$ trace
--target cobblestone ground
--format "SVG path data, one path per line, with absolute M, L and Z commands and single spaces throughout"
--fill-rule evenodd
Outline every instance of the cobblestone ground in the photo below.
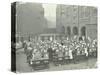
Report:
M 54 64 L 52 63 L 49 64 L 50 67 L 47 69 L 39 70 L 35 70 L 36 71 L 50 71 L 63 70 L 67 70 L 78 69 L 82 69 L 95 68 L 97 67 L 96 62 L 97 61 L 96 58 L 92 58 L 87 61 L 81 61 L 76 64 L 72 63 L 66 64 L 64 65 L 54 66 Z M 16 67 L 17 73 L 28 72 L 34 72 L 33 68 L 32 70 L 32 67 L 29 66 L 26 60 L 26 56 L 23 51 L 24 50 L 19 50 L 18 52 L 17 50 L 16 57 Z

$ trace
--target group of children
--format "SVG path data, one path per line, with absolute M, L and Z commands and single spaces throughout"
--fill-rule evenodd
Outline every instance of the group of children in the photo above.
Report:
M 97 56 L 97 40 L 93 40 L 91 41 L 84 39 L 86 40 L 81 39 L 83 40 L 74 40 L 70 39 L 72 40 L 68 39 L 60 40 L 61 39 L 57 40 L 53 39 L 55 40 L 43 40 L 45 41 L 40 40 L 36 40 L 32 39 L 31 41 L 25 41 L 24 44 L 24 50 L 27 56 L 27 60 L 30 61 L 30 59 L 33 61 L 37 60 L 41 60 L 48 59 L 49 61 L 53 61 L 53 59 L 58 58 L 64 58 L 66 60 L 75 60 L 76 58 L 77 57 L 84 56 L 88 58 L 90 56 Z

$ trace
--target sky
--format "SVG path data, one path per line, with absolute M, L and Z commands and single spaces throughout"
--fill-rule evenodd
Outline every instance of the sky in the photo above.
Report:
M 43 4 L 44 12 L 45 19 L 46 18 L 49 22 L 48 21 L 48 26 L 53 28 L 56 27 L 56 5 L 54 4 Z

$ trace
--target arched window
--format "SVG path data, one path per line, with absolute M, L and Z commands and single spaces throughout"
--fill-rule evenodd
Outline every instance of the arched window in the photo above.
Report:
M 86 27 L 85 26 L 81 28 L 81 36 L 86 36 Z
M 67 28 L 67 35 L 70 36 L 71 34 L 71 29 L 69 25 Z
M 62 26 L 61 33 L 64 34 L 65 34 L 65 28 L 66 27 Z
M 73 28 L 73 33 L 74 35 L 78 35 L 78 28 L 76 27 Z

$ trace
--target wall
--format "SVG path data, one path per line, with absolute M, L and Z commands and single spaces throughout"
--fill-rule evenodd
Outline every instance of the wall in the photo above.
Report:
M 57 5 L 56 14 L 56 20 L 57 24 L 56 22 L 57 31 L 61 33 L 64 33 L 68 35 L 68 31 L 67 27 L 70 26 L 71 32 L 72 37 L 74 35 L 73 30 L 74 27 L 77 27 L 79 36 L 81 36 L 82 32 L 81 31 L 82 27 L 86 27 L 86 31 L 84 32 L 86 32 L 86 36 L 91 36 L 89 37 L 94 38 L 94 35 L 96 39 L 97 35 L 97 8 L 96 7 L 84 6 L 69 5 Z M 88 32 L 92 31 L 91 32 L 91 33 Z M 62 28 L 63 27 L 65 28 Z

